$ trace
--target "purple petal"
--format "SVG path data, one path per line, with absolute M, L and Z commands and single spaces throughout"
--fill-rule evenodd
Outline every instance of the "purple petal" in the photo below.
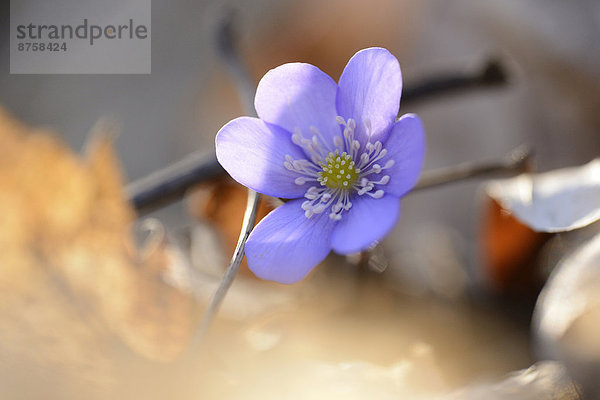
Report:
M 291 142 L 290 133 L 274 125 L 269 125 L 257 118 L 241 117 L 228 122 L 216 135 L 216 153 L 218 161 L 233 178 L 240 183 L 258 192 L 275 197 L 292 198 L 302 197 L 310 185 L 295 185 L 295 179 L 299 175 L 290 171 L 284 167 L 285 156 L 289 155 L 295 159 L 302 159 L 306 157 L 300 148 Z
M 331 239 L 331 244 L 334 251 L 340 254 L 347 254 L 364 250 L 369 247 L 372 243 L 381 239 L 387 235 L 394 226 L 399 216 L 400 208 L 400 200 L 394 196 L 386 195 L 378 200 L 366 195 L 354 197 L 352 207 L 348 212 L 343 214 L 341 219 L 335 227 Z
M 329 237 L 335 224 L 329 217 L 327 213 L 313 215 L 311 218 L 306 218 L 301 207 L 303 199 L 288 202 L 268 214 L 254 229 L 250 235 L 245 248 L 245 253 L 250 269 L 260 278 L 288 284 L 296 282 L 305 277 L 309 271 L 327 256 L 331 249 Z
M 349 61 L 340 78 L 336 102 L 339 115 L 346 119 L 353 118 L 356 122 L 356 131 L 355 136 L 363 145 L 369 140 L 373 143 L 378 140 L 384 142 L 398 114 L 402 85 L 400 66 L 396 58 L 388 50 L 381 48 L 369 48 L 357 52 Z M 365 119 L 369 119 L 372 129 L 370 138 L 367 133 L 364 124 Z
M 313 65 L 302 63 L 288 63 L 271 70 L 261 79 L 258 86 L 255 99 L 255 107 L 259 117 L 264 120 L 282 127 L 293 133 L 299 128 L 303 136 L 308 139 L 312 138 L 311 127 L 316 127 L 328 141 L 327 145 L 333 147 L 332 137 L 341 133 L 340 125 L 336 121 L 336 97 L 337 85 L 329 76 Z
M 381 187 L 387 193 L 400 197 L 407 193 L 416 183 L 422 169 L 425 152 L 425 136 L 422 123 L 418 116 L 411 114 L 405 114 L 396 122 L 384 147 L 387 151 L 387 155 L 381 162 L 382 166 L 390 159 L 394 159 L 394 165 L 390 168 L 385 170 L 385 174 L 390 176 L 390 180 L 388 184 Z

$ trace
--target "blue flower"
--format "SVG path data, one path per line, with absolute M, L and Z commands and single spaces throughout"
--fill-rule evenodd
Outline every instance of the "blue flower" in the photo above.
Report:
M 245 251 L 249 267 L 258 277 L 283 283 L 293 283 L 301 279 L 332 250 L 342 255 L 364 250 L 390 232 L 399 217 L 401 198 L 415 185 L 422 167 L 425 145 L 422 123 L 416 115 L 406 114 L 397 120 L 402 83 L 399 62 L 384 48 L 370 48 L 359 51 L 351 58 L 337 83 L 314 65 L 302 63 L 289 63 L 269 71 L 259 83 L 255 99 L 255 107 L 259 118 L 242 117 L 232 120 L 219 131 L 216 138 L 216 151 L 219 162 L 236 181 L 260 193 L 290 200 L 270 213 L 255 227 L 246 244 Z

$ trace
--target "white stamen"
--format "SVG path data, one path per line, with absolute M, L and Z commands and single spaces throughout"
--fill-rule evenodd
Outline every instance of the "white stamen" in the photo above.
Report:
M 326 209 L 327 205 L 326 203 L 320 202 L 312 208 L 312 212 L 316 214 L 319 213 L 321 213 Z
M 378 190 L 374 193 L 366 193 L 370 196 L 376 199 L 383 197 L 384 193 L 384 191 L 382 190 Z
M 341 150 L 343 149 L 344 143 L 342 137 L 338 136 L 335 136 L 333 140 L 336 147 Z
M 356 127 L 356 123 L 355 120 L 350 118 L 349 120 L 348 118 L 347 126 L 350 127 L 351 130 L 354 131 Z
M 292 142 L 297 145 L 301 147 L 302 147 L 302 137 L 300 133 L 294 133 L 292 136 Z
M 342 219 L 341 214 L 336 214 L 332 212 L 332 213 L 329 214 L 329 217 L 333 220 L 338 221 Z
M 362 188 L 357 192 L 359 196 L 361 196 L 373 189 L 373 186 L 367 186 Z

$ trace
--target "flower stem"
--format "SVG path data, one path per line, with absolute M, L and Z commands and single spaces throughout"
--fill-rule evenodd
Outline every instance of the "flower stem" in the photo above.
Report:
M 192 342 L 192 348 L 197 347 L 207 335 L 209 328 L 237 274 L 244 255 L 244 247 L 247 239 L 255 224 L 257 211 L 260 195 L 252 190 L 248 190 L 248 198 L 241 231 L 233 256 L 223 278 L 208 307 Z
M 248 188 L 248 197 L 239 238 L 229 265 L 207 309 L 198 329 L 195 334 L 192 343 L 192 348 L 197 347 L 207 335 L 209 328 L 237 274 L 244 255 L 244 249 L 246 241 L 255 224 L 260 194 Z M 233 16 L 230 12 L 223 19 L 219 26 L 217 33 L 217 46 L 221 57 L 228 69 L 236 85 L 240 97 L 243 102 L 247 115 L 255 115 L 253 104 L 256 86 L 249 74 L 247 67 L 235 46 L 236 42 L 233 30 Z

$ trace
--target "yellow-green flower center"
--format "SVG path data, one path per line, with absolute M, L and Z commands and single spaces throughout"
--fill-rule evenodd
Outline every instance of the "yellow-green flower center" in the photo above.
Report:
M 318 174 L 318 180 L 321 184 L 333 189 L 350 189 L 356 181 L 358 177 L 359 171 L 355 166 L 355 163 L 350 155 L 345 152 L 339 153 L 338 149 L 334 152 L 329 152 L 325 161 L 320 163 L 322 170 Z

